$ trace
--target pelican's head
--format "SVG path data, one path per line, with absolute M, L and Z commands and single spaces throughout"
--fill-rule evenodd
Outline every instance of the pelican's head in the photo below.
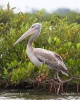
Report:
M 24 33 L 13 45 L 14 45 L 21 41 L 27 37 L 34 34 L 40 34 L 41 30 L 41 25 L 42 27 L 41 23 L 36 23 L 32 25 L 27 32 Z

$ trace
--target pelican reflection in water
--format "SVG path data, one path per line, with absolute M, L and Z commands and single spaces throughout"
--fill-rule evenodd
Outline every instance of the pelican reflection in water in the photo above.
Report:
M 32 35 L 29 40 L 27 46 L 26 51 L 29 58 L 34 65 L 39 66 L 43 66 L 41 65 L 46 64 L 49 69 L 54 70 L 54 76 L 55 78 L 60 80 L 58 73 L 58 72 L 62 72 L 61 73 L 68 76 L 67 71 L 67 69 L 60 55 L 54 52 L 46 50 L 47 49 L 38 48 L 34 48 L 32 45 L 33 41 L 40 35 L 41 31 L 41 27 L 42 27 L 41 23 L 36 23 L 32 25 L 29 30 L 22 35 L 14 44 L 14 45 L 21 41 L 27 37 L 31 35 Z

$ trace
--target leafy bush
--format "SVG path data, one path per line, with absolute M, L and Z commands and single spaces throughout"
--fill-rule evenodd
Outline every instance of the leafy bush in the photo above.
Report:
M 39 12 L 34 14 L 30 14 L 28 13 L 24 14 L 21 12 L 17 14 L 14 14 L 12 9 L 10 9 L 10 5 L 8 3 L 8 7 L 7 10 L 0 10 L 0 77 L 1 83 L 3 80 L 6 84 L 13 83 L 18 83 L 26 80 L 33 79 L 42 71 L 42 69 L 38 70 L 31 62 L 27 56 L 25 50 L 26 52 L 26 45 L 28 41 L 29 38 L 16 45 L 15 48 L 13 45 L 16 40 L 34 23 L 39 22 L 41 22 L 43 27 L 42 26 L 42 31 L 40 37 L 35 40 L 33 45 L 36 47 L 44 48 L 49 50 L 54 51 L 61 55 L 65 63 L 69 70 L 68 74 L 71 76 L 73 75 L 80 76 L 80 25 L 76 23 L 69 23 L 66 18 L 60 18 L 57 16 L 53 14 L 49 16 L 48 14 L 48 21 L 47 21 L 47 17 L 44 10 L 42 10 Z M 46 66 L 43 66 L 43 69 L 46 70 L 49 75 L 51 75 L 52 74 L 48 72 L 50 71 L 44 67 Z M 60 76 L 64 78 L 64 75 L 62 75 Z M 44 15 L 45 17 L 46 19 L 44 19 Z M 52 75 L 53 77 L 53 74 Z

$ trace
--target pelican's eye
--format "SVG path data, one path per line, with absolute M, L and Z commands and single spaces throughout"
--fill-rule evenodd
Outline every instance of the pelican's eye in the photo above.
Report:
M 38 28 L 38 26 L 31 26 L 31 28 L 39 29 Z
M 34 26 L 31 26 L 31 28 L 34 28 Z

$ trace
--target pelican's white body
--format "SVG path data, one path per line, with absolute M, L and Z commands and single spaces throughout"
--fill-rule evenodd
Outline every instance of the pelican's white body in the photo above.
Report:
M 40 62 L 36 57 L 36 55 L 35 57 L 33 52 L 32 52 L 34 48 L 31 48 L 27 45 L 26 53 L 31 61 L 32 61 L 32 63 L 38 67 L 42 66 L 43 62 Z

